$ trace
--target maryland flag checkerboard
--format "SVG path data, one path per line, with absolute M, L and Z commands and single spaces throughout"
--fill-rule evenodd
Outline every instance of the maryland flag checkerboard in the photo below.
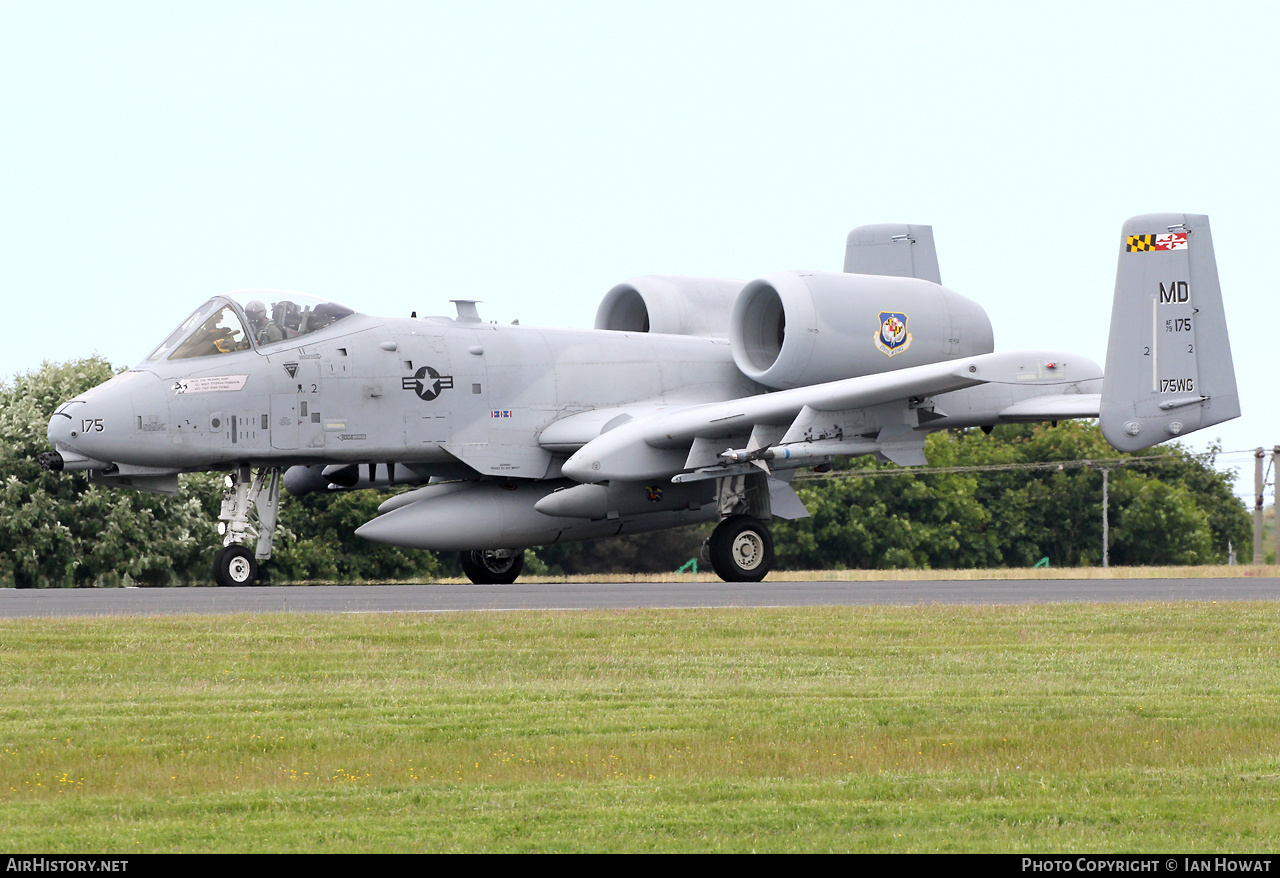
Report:
M 1187 249 L 1187 233 L 1179 231 L 1179 233 L 1136 235 L 1127 236 L 1126 252 L 1161 251 Z

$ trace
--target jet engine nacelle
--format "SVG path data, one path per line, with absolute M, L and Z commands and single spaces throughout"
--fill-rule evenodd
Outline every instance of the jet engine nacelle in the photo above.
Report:
M 736 297 L 743 286 L 743 281 L 727 279 L 654 275 L 635 278 L 614 287 L 606 294 L 599 307 L 595 323 L 595 329 L 726 338 L 728 334 L 728 317 Z
M 734 302 L 728 335 L 736 365 L 750 378 L 773 389 L 786 389 L 993 352 L 993 331 L 984 310 L 974 302 L 938 284 L 916 278 L 838 273 L 792 271 L 767 275 L 746 284 Z

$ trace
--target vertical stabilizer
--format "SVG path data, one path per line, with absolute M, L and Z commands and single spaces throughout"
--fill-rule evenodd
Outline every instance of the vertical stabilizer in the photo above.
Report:
M 849 273 L 917 278 L 940 284 L 940 275 L 931 226 L 911 224 L 880 224 L 861 226 L 851 231 L 847 237 L 844 272 Z
M 1208 217 L 1188 214 L 1153 214 L 1131 218 L 1123 226 L 1101 403 L 1101 425 L 1105 438 L 1120 451 L 1133 451 L 1240 416 L 1240 409 Z

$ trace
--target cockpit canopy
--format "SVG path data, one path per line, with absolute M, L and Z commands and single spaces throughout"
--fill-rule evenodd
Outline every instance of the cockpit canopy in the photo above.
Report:
M 210 356 L 270 346 L 292 340 L 327 327 L 355 313 L 352 309 L 320 298 L 286 291 L 246 290 L 213 297 L 194 312 L 146 358 L 151 361 L 167 358 L 171 360 Z

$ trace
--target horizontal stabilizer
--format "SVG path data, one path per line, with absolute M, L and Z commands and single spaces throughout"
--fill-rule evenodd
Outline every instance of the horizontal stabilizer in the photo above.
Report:
M 1006 422 L 1037 422 L 1087 418 L 1095 418 L 1099 417 L 1101 395 L 1096 393 L 1091 394 L 1076 393 L 1072 394 L 1056 394 L 1029 398 L 1010 405 L 999 412 L 1000 420 Z

